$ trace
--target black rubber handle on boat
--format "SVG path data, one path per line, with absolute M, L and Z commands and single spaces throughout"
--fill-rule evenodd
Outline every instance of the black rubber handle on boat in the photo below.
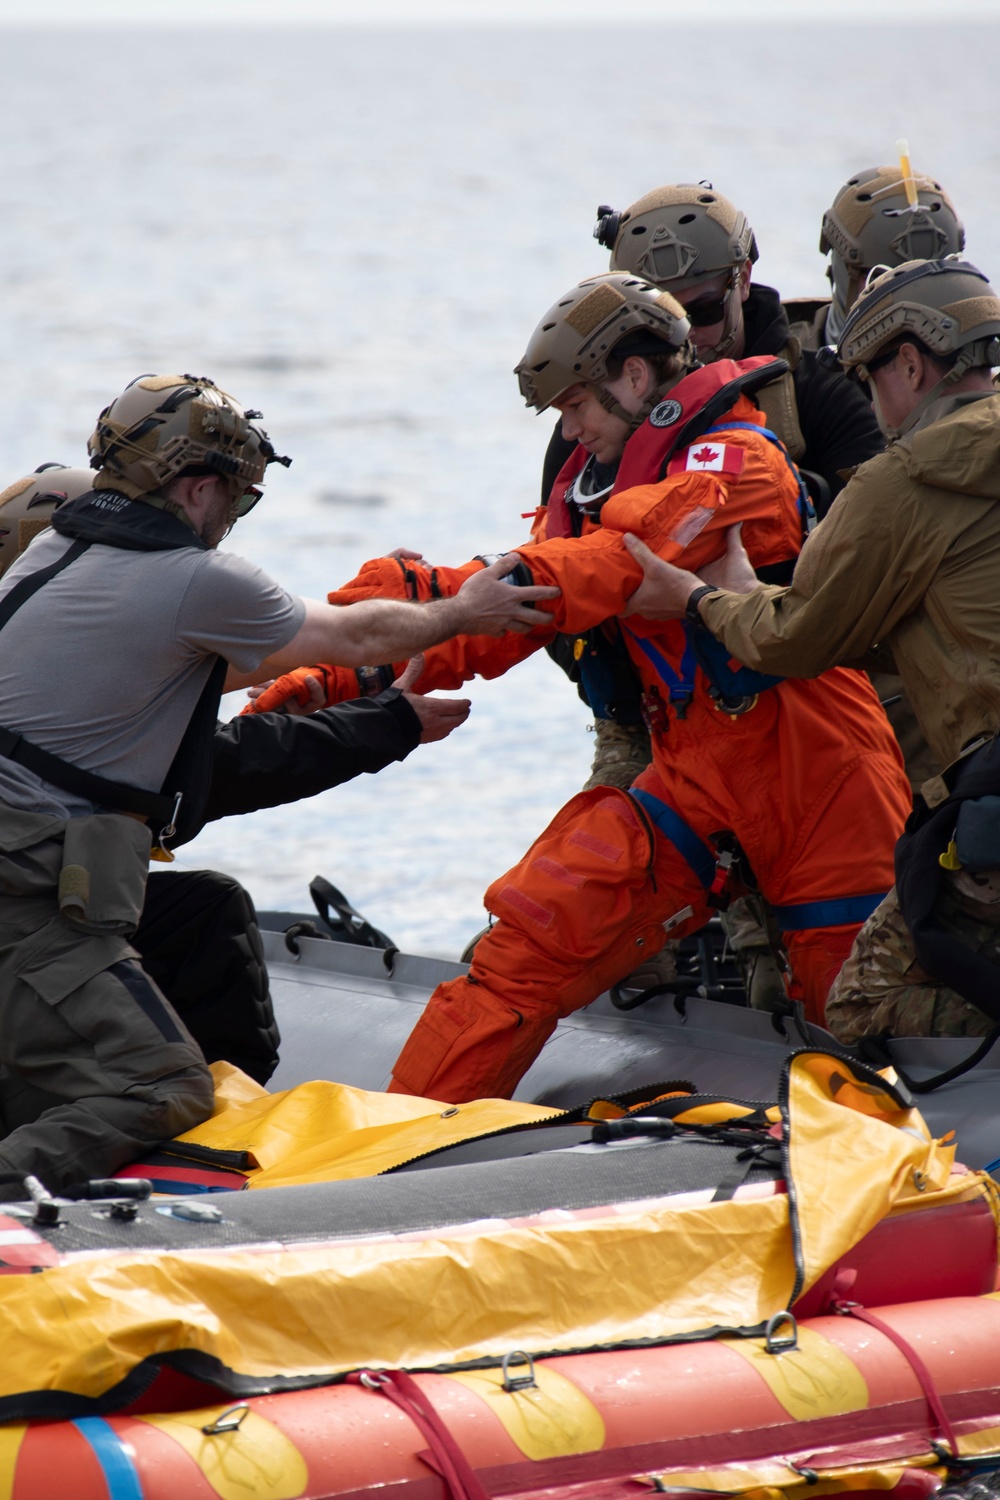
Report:
M 671 1120 L 663 1118 L 635 1116 L 617 1120 L 597 1122 L 593 1127 L 592 1140 L 596 1143 L 607 1143 L 642 1136 L 657 1136 L 666 1138 L 677 1134 L 680 1128 Z

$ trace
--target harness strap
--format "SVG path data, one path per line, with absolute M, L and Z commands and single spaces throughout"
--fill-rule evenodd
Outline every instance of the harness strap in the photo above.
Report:
M 25 577 L 12 587 L 0 602 L 0 630 L 9 620 L 32 595 L 46 583 L 65 569 L 88 549 L 92 543 L 82 540 L 76 540 L 56 562 Z
M 676 703 L 687 703 L 693 694 L 698 663 L 693 646 L 689 624 L 685 621 L 685 645 L 679 671 L 675 670 L 667 658 L 648 639 L 640 637 L 622 621 L 623 628 L 651 663 L 669 690 L 670 701 Z
M 176 798 L 147 791 L 105 778 L 76 766 L 28 741 L 21 735 L 0 726 L 0 756 L 16 762 L 51 784 L 98 805 L 153 819 L 164 829 L 171 824 L 176 807 Z
M 794 476 L 799 490 L 799 512 L 802 528 L 803 540 L 816 525 L 816 515 L 807 486 L 798 468 L 794 463 L 779 436 L 770 429 L 753 423 L 738 421 L 731 421 L 718 424 L 707 429 L 705 436 L 736 430 L 751 431 L 765 437 L 773 446 L 777 447 Z
M 100 805 L 154 819 L 163 826 L 170 826 L 176 808 L 175 799 L 129 786 L 82 769 L 28 741 L 20 734 L 0 726 L 0 756 L 16 762 L 48 782 L 66 791 Z M 72 543 L 56 562 L 21 579 L 0 601 L 0 630 L 39 589 L 69 566 L 91 547 L 91 541 L 79 539 Z
M 863 922 L 868 918 L 888 893 L 884 892 L 828 899 L 771 908 L 781 931 L 803 931 L 811 928 L 845 925 Z
M 489 1495 L 477 1477 L 466 1455 L 434 1406 L 413 1378 L 404 1371 L 366 1371 L 348 1373 L 347 1383 L 362 1385 L 374 1393 L 383 1395 L 407 1415 L 429 1444 L 429 1454 L 417 1454 L 442 1477 L 447 1488 L 448 1500 L 489 1500 Z
M 717 861 L 713 852 L 675 809 L 643 789 L 634 787 L 628 793 L 640 804 L 663 835 L 672 843 L 694 872 L 706 890 L 710 890 L 715 874 Z

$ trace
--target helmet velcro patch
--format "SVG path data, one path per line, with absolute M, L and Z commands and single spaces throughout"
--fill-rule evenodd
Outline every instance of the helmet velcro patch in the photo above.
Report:
M 0 508 L 27 490 L 35 481 L 36 476 L 32 474 L 14 482 L 0 494 Z
M 686 315 L 685 309 L 673 295 L 667 291 L 662 291 L 656 298 L 657 305 L 673 317 L 684 319 Z
M 963 333 L 983 323 L 990 322 L 1000 322 L 1000 299 L 986 294 L 943 305 L 941 310 L 944 314 L 955 317 Z
M 141 388 L 152 391 L 158 391 L 191 384 L 191 380 L 182 376 L 174 375 L 152 375 L 140 378 L 136 383 Z
M 594 287 L 580 302 L 566 314 L 565 321 L 577 332 L 585 337 L 627 303 L 626 297 L 615 288 L 605 283 Z

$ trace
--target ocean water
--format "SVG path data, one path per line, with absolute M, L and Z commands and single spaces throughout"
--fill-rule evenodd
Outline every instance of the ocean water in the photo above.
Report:
M 523 540 L 551 424 L 524 411 L 510 372 L 536 322 L 559 293 L 606 262 L 590 233 L 598 200 L 622 207 L 659 182 L 709 179 L 750 213 L 762 250 L 756 276 L 792 295 L 822 290 L 819 219 L 839 185 L 857 168 L 893 159 L 895 138 L 908 135 L 915 166 L 942 179 L 965 218 L 970 256 L 1000 276 L 999 143 L 990 115 L 1000 52 L 998 23 L 655 26 L 620 17 L 602 27 L 513 27 L 5 30 L 0 33 L 4 173 L 0 182 L 1 482 L 51 460 L 80 464 L 96 412 L 134 375 L 155 369 L 206 373 L 264 414 L 278 449 L 295 457 L 229 542 L 295 591 L 321 597 L 367 558 L 404 543 L 445 564 Z M 299 805 L 213 825 L 182 853 L 179 865 L 221 867 L 245 881 L 261 906 L 303 905 L 309 878 L 320 871 L 344 887 L 356 905 L 407 949 L 454 956 L 482 922 L 481 891 L 519 855 L 587 774 L 592 746 L 585 708 L 544 654 L 497 682 L 474 685 L 471 721 L 444 744 L 418 748 L 405 762 Z

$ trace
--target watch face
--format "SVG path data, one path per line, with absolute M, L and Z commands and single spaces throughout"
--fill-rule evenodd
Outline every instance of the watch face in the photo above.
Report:
M 651 410 L 648 421 L 655 427 L 662 428 L 674 425 L 682 415 L 682 407 L 680 403 L 672 398 L 661 402 Z

